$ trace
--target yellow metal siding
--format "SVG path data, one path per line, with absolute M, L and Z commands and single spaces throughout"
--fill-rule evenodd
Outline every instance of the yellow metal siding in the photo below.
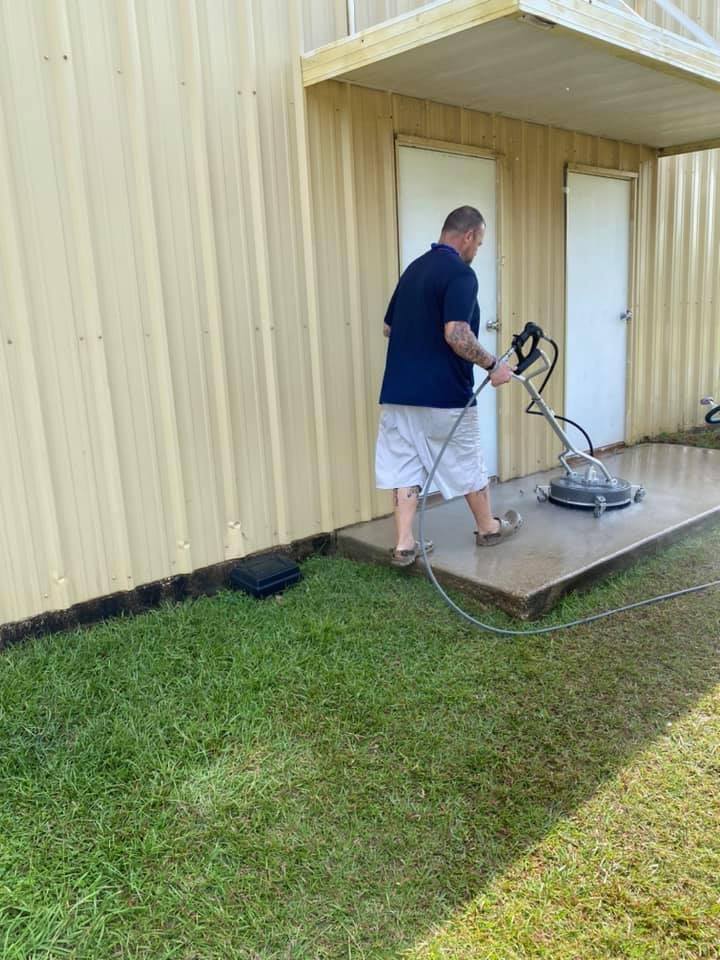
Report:
M 715 37 L 720 37 L 720 4 L 715 0 L 673 0 L 678 9 L 692 19 L 710 34 Z M 629 5 L 639 14 L 649 21 L 668 30 L 690 37 L 678 22 L 672 18 L 651 0 L 629 0 Z
M 393 142 L 388 96 L 380 94 L 358 97 L 352 88 L 337 84 L 324 86 L 309 101 L 308 118 L 319 290 L 319 307 L 324 358 L 324 381 L 333 405 L 328 408 L 332 513 L 338 527 L 385 512 L 388 500 L 375 494 L 373 460 L 377 408 L 378 374 L 384 360 L 385 341 L 381 333 L 387 294 L 397 278 L 396 224 L 393 150 L 384 150 L 381 144 Z
M 356 30 L 361 30 L 421 7 L 428 5 L 426 0 L 355 0 Z
M 702 422 L 702 409 L 697 405 L 701 394 L 720 394 L 720 265 L 717 253 L 720 240 L 720 205 L 718 195 L 720 171 L 720 150 L 660 161 L 658 168 L 656 239 L 654 258 L 644 291 L 646 305 L 639 315 L 634 331 L 638 339 L 633 373 L 634 391 L 630 427 L 630 439 L 697 425 Z
M 348 0 L 304 0 L 303 5 L 303 50 L 308 51 L 339 39 L 348 35 Z M 355 22 L 356 31 L 360 31 L 404 13 L 427 5 L 427 0 L 354 0 Z
M 347 35 L 347 0 L 304 0 L 304 50 L 308 51 Z M 359 31 L 428 5 L 427 0 L 354 0 L 356 27 Z M 679 9 L 693 19 L 711 35 L 720 38 L 720 4 L 715 0 L 674 0 Z M 651 0 L 626 0 L 629 6 L 650 22 L 684 36 L 689 36 L 681 26 Z
M 496 149 L 503 172 L 502 337 L 532 318 L 547 326 L 562 343 L 564 324 L 564 164 L 569 161 L 643 171 L 639 211 L 647 241 L 636 250 L 638 275 L 631 413 L 632 435 L 697 418 L 696 394 L 718 390 L 718 267 L 717 154 L 661 162 L 657 192 L 652 157 L 639 148 L 330 82 L 303 96 L 299 74 L 300 12 L 292 0 L 38 0 L 26 3 L 0 0 L 0 449 L 3 467 L 0 623 L 17 620 L 378 515 L 389 508 L 388 497 L 374 490 L 372 462 L 379 382 L 386 350 L 380 322 L 398 271 L 394 143 L 396 133 Z M 520 475 L 552 461 L 556 446 L 543 426 L 523 416 L 519 391 L 501 393 L 501 459 L 503 476 Z M 560 370 L 550 399 L 561 405 L 563 377 Z M 327 0 L 340 28 L 345 5 Z M 689 313 L 697 326 L 688 346 L 684 334 Z M 657 222 L 663 242 L 656 250 L 649 243 Z
M 0 487 L 2 529 L 0 622 L 7 622 L 193 569 L 331 528 L 324 380 L 321 369 L 302 92 L 299 75 L 300 25 L 288 0 L 153 0 L 14 3 L 0 2 L 0 307 L 3 482 Z
M 503 172 L 501 297 L 502 343 L 528 320 L 539 322 L 563 345 L 565 326 L 564 205 L 564 168 L 568 162 L 632 171 L 643 169 L 651 177 L 655 162 L 652 152 L 638 147 L 331 82 L 308 91 L 315 224 L 321 277 L 342 277 L 339 283 L 321 285 L 322 318 L 341 317 L 363 329 L 364 351 L 345 337 L 336 344 L 334 355 L 344 357 L 349 369 L 334 374 L 346 380 L 362 366 L 368 407 L 356 464 L 335 465 L 334 490 L 339 482 L 353 493 L 353 508 L 345 512 L 335 503 L 335 517 L 347 522 L 366 513 L 360 490 L 371 476 L 370 465 L 363 467 L 367 439 L 373 436 L 377 414 L 376 399 L 384 362 L 385 342 L 381 332 L 382 315 L 397 277 L 396 203 L 393 177 L 394 133 L 496 150 Z M 521 475 L 551 464 L 556 454 L 556 441 L 539 421 L 523 416 L 524 396 L 519 390 L 502 390 L 500 396 L 500 467 L 503 478 Z M 358 404 L 364 393 L 356 388 L 351 402 L 349 392 L 334 413 L 345 420 L 341 431 L 349 431 L 358 421 Z M 559 368 L 548 396 L 552 404 L 562 406 L 563 370 Z M 373 511 L 387 510 L 388 500 L 382 495 L 373 499 Z M 340 331 L 327 329 L 324 336 L 340 338 Z M 358 313 L 357 285 L 364 293 Z M 644 217 L 647 196 L 640 202 Z
M 347 5 L 346 0 L 305 0 L 306 41 L 305 49 L 311 49 L 347 35 L 345 12 Z M 356 27 L 359 31 L 428 5 L 427 0 L 354 0 Z M 714 36 L 720 36 L 720 6 L 716 0 L 674 0 L 678 8 Z M 671 31 L 687 35 L 680 25 L 651 0 L 626 0 L 629 6 L 648 21 Z
M 644 302 L 633 330 L 635 363 L 633 368 L 629 431 L 631 439 L 701 424 L 702 411 L 697 402 L 703 393 L 720 393 L 720 260 L 717 253 L 720 240 L 720 149 L 660 160 L 657 172 L 656 195 L 648 198 L 648 206 L 655 204 L 655 219 L 648 227 L 655 232 L 642 290 Z M 720 38 L 720 4 L 715 0 L 677 0 L 677 6 L 715 38 Z M 685 33 L 679 25 L 648 0 L 634 0 L 633 7 L 647 19 L 671 31 Z
M 357 30 L 364 29 L 418 8 L 427 6 L 427 0 L 354 0 L 356 23 Z M 713 36 L 720 36 L 720 6 L 716 0 L 674 0 L 676 6 Z M 650 22 L 669 30 L 685 35 L 683 28 L 672 18 L 651 0 L 626 0 L 629 6 Z M 329 11 L 333 0 L 309 0 L 309 7 L 322 6 L 326 8 L 325 23 L 329 21 Z M 329 42 L 346 34 L 342 28 L 334 34 L 321 42 Z M 316 42 L 313 46 L 321 45 Z
M 308 51 L 346 36 L 348 32 L 347 14 L 348 10 L 347 0 L 303 0 L 303 50 Z

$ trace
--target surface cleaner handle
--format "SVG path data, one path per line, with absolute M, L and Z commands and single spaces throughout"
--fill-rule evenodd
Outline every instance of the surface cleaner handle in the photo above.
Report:
M 540 340 L 544 335 L 543 330 L 537 325 L 533 323 L 527 323 L 521 333 L 514 336 L 512 342 L 512 346 L 514 350 L 518 361 L 515 372 L 518 375 L 531 366 L 542 356 L 538 346 Z M 531 339 L 531 343 L 526 353 L 523 352 L 523 346 Z

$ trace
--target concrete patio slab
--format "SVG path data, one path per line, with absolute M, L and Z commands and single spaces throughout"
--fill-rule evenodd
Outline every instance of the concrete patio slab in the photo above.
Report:
M 626 567 L 641 556 L 663 546 L 692 529 L 720 519 L 720 451 L 667 444 L 646 444 L 623 450 L 603 458 L 612 474 L 645 486 L 648 495 L 643 502 L 618 511 L 609 511 L 596 520 L 590 512 L 563 509 L 548 503 L 538 503 L 533 488 L 558 473 L 557 469 L 493 486 L 493 510 L 498 515 L 511 508 L 519 509 L 526 523 L 516 537 L 497 547 L 477 549 L 474 542 L 472 518 L 463 499 L 427 505 L 425 531 L 435 544 L 431 563 L 439 580 L 492 602 L 507 612 L 527 619 L 546 613 L 569 589 L 591 584 L 611 572 Z M 338 533 L 338 549 L 343 555 L 389 564 L 394 529 L 392 516 L 346 528 Z M 426 575 L 421 559 L 411 570 Z

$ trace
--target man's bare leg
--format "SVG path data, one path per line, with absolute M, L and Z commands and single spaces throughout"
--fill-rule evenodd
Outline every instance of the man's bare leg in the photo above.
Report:
M 414 549 L 415 541 L 413 530 L 413 522 L 417 511 L 418 499 L 422 488 L 418 486 L 407 488 L 399 488 L 394 490 L 394 515 L 396 531 L 396 551 Z
M 499 522 L 493 515 L 490 501 L 489 488 L 489 484 L 484 489 L 466 494 L 466 500 L 470 509 L 474 516 L 477 528 L 477 532 L 482 535 L 497 533 L 500 528 Z

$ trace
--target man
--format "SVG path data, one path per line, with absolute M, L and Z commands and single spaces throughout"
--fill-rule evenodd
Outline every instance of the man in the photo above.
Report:
M 506 383 L 512 378 L 512 368 L 485 351 L 476 338 L 479 331 L 478 282 L 470 265 L 484 239 L 486 224 L 480 211 L 465 205 L 451 212 L 445 220 L 439 242 L 408 266 L 395 289 L 385 316 L 384 333 L 389 339 L 385 372 L 380 397 L 381 413 L 376 452 L 376 482 L 379 489 L 393 489 L 396 543 L 391 562 L 398 567 L 413 564 L 421 548 L 414 538 L 413 527 L 419 496 L 435 460 L 461 409 L 468 403 L 474 390 L 473 365 L 477 364 L 489 373 L 493 388 Z M 494 546 L 516 533 L 523 521 L 517 511 L 508 511 L 503 518 L 493 517 L 489 494 L 489 480 L 481 451 L 477 405 L 469 407 L 433 478 L 445 500 L 464 495 L 475 520 L 477 546 Z

